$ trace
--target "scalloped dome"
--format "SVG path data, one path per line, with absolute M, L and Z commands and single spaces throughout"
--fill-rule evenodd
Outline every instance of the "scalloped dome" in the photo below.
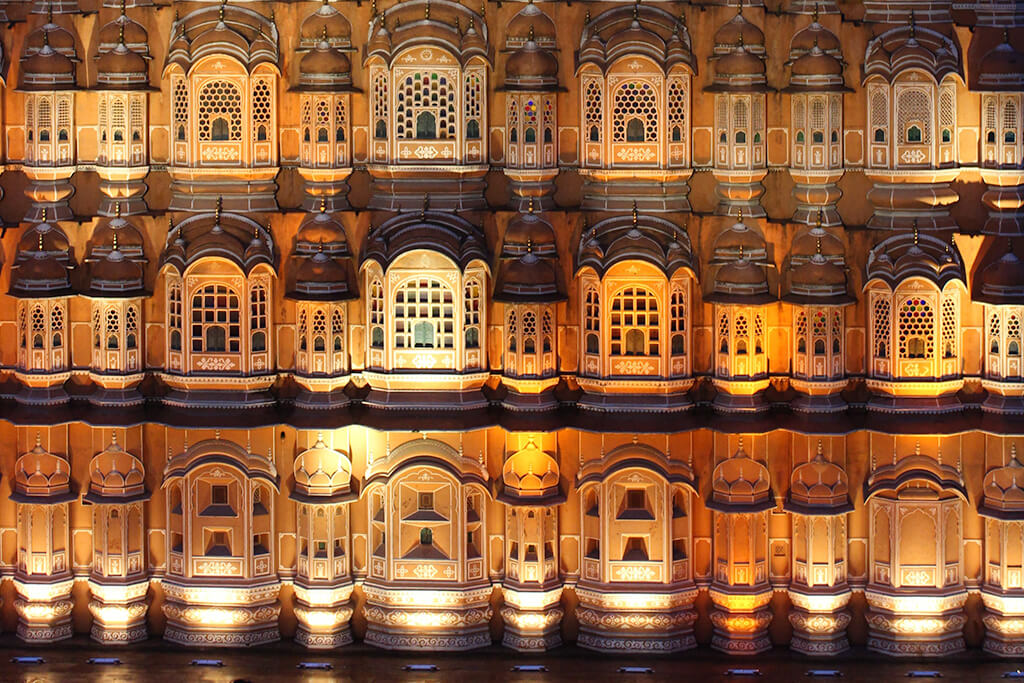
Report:
M 559 469 L 555 459 L 540 449 L 532 441 L 522 449 L 507 459 L 502 469 L 502 481 L 506 487 L 519 496 L 534 496 L 538 497 L 550 494 L 557 490 L 559 482 Z

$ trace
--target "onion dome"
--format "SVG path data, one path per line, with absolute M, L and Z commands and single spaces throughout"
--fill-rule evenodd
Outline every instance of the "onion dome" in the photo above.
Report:
M 745 19 L 741 5 L 735 16 L 719 28 L 714 37 L 714 44 L 713 53 L 718 56 L 729 54 L 736 45 L 742 45 L 747 47 L 748 51 L 757 56 L 761 57 L 765 56 L 765 37 L 763 32 L 760 28 Z
M 744 43 L 739 42 L 727 53 L 718 58 L 715 64 L 715 74 L 712 83 L 704 88 L 706 92 L 768 92 L 774 90 L 767 85 L 764 59 L 746 48 Z
M 864 80 L 874 75 L 880 76 L 890 83 L 901 73 L 910 69 L 920 69 L 929 74 L 939 83 L 948 74 L 956 74 L 963 78 L 963 70 L 960 50 L 955 40 L 930 29 L 916 26 L 911 15 L 911 24 L 891 29 L 872 39 L 867 46 L 864 59 Z
M 995 305 L 1019 305 L 1024 304 L 1024 263 L 1014 254 L 1012 241 L 1002 257 L 987 266 L 982 272 L 980 277 L 979 286 L 974 289 L 974 299 L 979 302 Z
M 1024 466 L 1019 459 L 1015 445 L 1012 445 L 1009 463 L 986 472 L 983 482 L 983 499 L 978 512 L 985 517 L 1009 520 L 1024 520 Z
M 129 49 L 124 43 L 120 43 L 112 50 L 98 56 L 97 63 L 97 81 L 100 87 L 118 89 L 131 89 L 148 88 L 149 84 L 148 67 L 146 60 L 142 55 Z
M 929 234 L 919 234 L 915 226 L 913 233 L 902 232 L 882 240 L 869 253 L 866 269 L 865 284 L 874 279 L 880 279 L 894 289 L 901 282 L 912 277 L 921 277 L 934 283 L 940 289 L 953 279 L 966 283 L 962 258 L 955 244 L 947 243 Z
M 149 52 L 149 37 L 144 27 L 123 13 L 114 20 L 106 24 L 100 29 L 98 37 L 98 51 L 102 53 L 112 50 L 118 45 L 123 43 L 130 50 L 148 56 Z
M 322 504 L 347 502 L 356 499 L 357 492 L 353 485 L 351 460 L 346 454 L 330 448 L 324 442 L 319 434 L 316 443 L 296 457 L 293 467 L 295 485 L 289 497 L 301 503 Z
M 716 273 L 712 292 L 704 300 L 715 303 L 759 305 L 777 300 L 770 293 L 764 263 L 750 261 L 741 251 L 739 258 L 720 267 Z
M 846 472 L 840 465 L 830 462 L 824 456 L 820 440 L 817 452 L 813 459 L 797 466 L 793 469 L 790 482 L 790 491 L 784 506 L 785 510 L 800 514 L 823 515 L 833 515 L 846 513 L 853 509 L 849 496 L 849 484 Z
M 319 212 L 306 217 L 300 225 L 292 258 L 292 266 L 296 271 L 294 287 L 288 296 L 297 300 L 346 300 L 358 297 L 354 264 L 343 226 L 336 216 L 327 212 L 325 202 L 322 198 Z
M 1024 54 L 1016 50 L 1009 42 L 1007 33 L 1004 29 L 1002 42 L 990 51 L 982 58 L 977 79 L 978 89 L 984 91 L 1000 91 L 1019 92 L 1024 91 Z
M 17 257 L 12 267 L 10 291 L 10 296 L 27 298 L 53 296 L 62 296 L 71 293 L 69 270 L 74 266 L 71 262 L 69 241 L 63 231 L 57 226 L 46 222 L 46 214 L 44 209 L 41 223 L 36 224 L 26 231 L 19 242 Z
M 55 91 L 75 89 L 77 85 L 75 64 L 70 58 L 50 45 L 48 41 L 49 32 L 43 32 L 44 42 L 39 51 L 27 52 L 20 61 L 20 73 L 19 90 L 26 91 Z
M 591 267 L 600 276 L 617 263 L 634 259 L 648 263 L 662 270 L 670 278 L 678 268 L 686 268 L 696 277 L 699 269 L 698 262 L 692 250 L 690 239 L 685 229 L 659 216 L 641 215 L 634 204 L 632 215 L 616 216 L 602 220 L 589 231 L 585 228 L 581 235 L 576 257 L 576 272 L 585 267 Z
M 73 61 L 77 61 L 76 37 L 70 30 L 66 29 L 55 23 L 51 13 L 47 19 L 46 23 L 32 31 L 27 37 L 23 51 L 23 58 L 38 52 L 46 45 L 67 57 Z
M 329 4 L 328 0 L 323 0 L 321 6 L 304 20 L 300 28 L 299 49 L 312 49 L 325 39 L 331 47 L 346 50 L 351 49 L 351 25 L 345 16 L 335 8 Z
M 117 236 L 115 232 L 112 248 L 100 259 L 90 264 L 88 290 L 85 294 L 100 297 L 130 297 L 144 294 L 144 272 L 140 263 L 130 259 L 126 254 L 118 249 Z
M 347 55 L 330 44 L 324 35 L 314 49 L 302 57 L 299 68 L 300 73 L 298 90 L 317 92 L 331 92 L 352 91 L 351 61 Z
M 790 61 L 794 61 L 811 50 L 816 45 L 824 52 L 838 59 L 842 59 L 841 43 L 838 37 L 831 31 L 818 22 L 816 18 L 811 23 L 795 34 L 790 44 Z
M 797 58 L 792 63 L 790 83 L 784 92 L 849 92 L 853 90 L 845 86 L 843 75 L 844 67 L 840 59 L 824 51 L 815 44 L 811 49 Z
M 852 303 L 857 299 L 848 293 L 846 272 L 844 268 L 830 260 L 818 252 L 802 263 L 793 267 L 790 272 L 788 293 L 783 296 L 783 300 L 792 303 L 815 303 L 825 305 L 838 305 Z
M 432 211 L 426 206 L 419 212 L 399 213 L 372 230 L 365 241 L 361 261 L 374 260 L 385 270 L 397 258 L 407 252 L 420 249 L 430 250 L 444 256 L 463 270 L 472 260 L 488 263 L 490 259 L 485 237 L 481 229 L 456 213 L 444 211 Z
M 171 38 L 166 65 L 177 64 L 186 72 L 204 57 L 214 55 L 227 55 L 237 60 L 251 71 L 257 65 L 267 63 L 278 67 L 279 55 L 279 35 L 275 22 L 247 6 L 231 5 L 225 1 L 218 5 L 209 5 L 198 8 L 173 23 L 170 33 Z
M 585 64 L 593 64 L 603 71 L 607 71 L 618 59 L 641 56 L 651 60 L 667 73 L 673 66 L 683 64 L 696 73 L 696 65 L 691 46 L 690 37 L 683 19 L 675 17 L 659 7 L 639 2 L 630 5 L 620 5 L 607 10 L 585 24 L 576 58 L 577 69 Z
M 530 38 L 544 49 L 556 49 L 556 28 L 554 23 L 533 1 L 529 0 L 525 7 L 514 16 L 505 29 L 506 41 L 506 49 L 512 50 L 525 44 Z
M 76 498 L 70 487 L 70 466 L 66 458 L 50 453 L 42 447 L 38 435 L 35 447 L 18 458 L 15 464 L 13 476 L 13 491 L 10 497 L 14 502 L 41 504 L 55 504 L 67 502 Z
M 205 257 L 221 258 L 234 263 L 247 275 L 259 263 L 275 268 L 276 257 L 273 239 L 269 232 L 258 223 L 247 217 L 238 214 L 222 212 L 220 199 L 215 212 L 194 214 L 175 225 L 170 226 L 161 264 L 173 265 L 180 273 L 184 273 L 188 266 Z
M 565 300 L 567 298 L 562 271 L 558 264 L 554 230 L 548 222 L 534 212 L 531 198 L 527 213 L 521 214 L 512 220 L 506 230 L 495 283 L 494 300 L 501 302 L 532 302 L 539 303 Z
M 717 237 L 710 262 L 713 265 L 720 265 L 734 262 L 742 255 L 749 260 L 759 262 L 767 260 L 767 250 L 764 238 L 758 230 L 753 229 L 744 222 L 742 212 L 739 212 L 735 222 Z
M 125 450 L 118 444 L 115 435 L 108 447 L 93 457 L 89 464 L 89 474 L 88 489 L 83 499 L 95 504 L 119 504 L 148 499 L 149 495 L 145 487 L 145 472 L 144 467 L 139 459 Z
M 521 502 L 528 501 L 536 503 L 538 499 L 543 499 L 558 495 L 560 474 L 558 464 L 552 456 L 539 448 L 531 441 L 525 447 L 508 458 L 502 468 L 502 482 L 504 489 L 499 498 L 507 502 Z
M 492 56 L 488 38 L 488 30 L 483 15 L 454 0 L 404 0 L 371 20 L 365 54 L 367 60 L 377 56 L 390 65 L 397 56 L 410 47 L 434 46 L 450 53 L 464 66 L 473 58 L 478 57 L 491 64 Z
M 775 503 L 770 484 L 770 474 L 764 465 L 750 458 L 744 449 L 741 439 L 736 452 L 716 466 L 712 475 L 712 495 L 706 507 L 716 511 L 727 513 L 760 512 L 774 507 Z
M 513 52 L 506 63 L 504 90 L 554 91 L 558 88 L 558 62 L 552 53 L 546 49 L 541 49 L 534 39 L 534 34 L 531 26 L 527 41 L 518 49 Z
M 119 250 L 128 257 L 134 260 L 145 261 L 145 242 L 142 234 L 137 227 L 121 216 L 121 206 L 119 202 L 114 205 L 114 217 L 105 217 L 99 220 L 93 232 L 91 243 L 86 260 L 103 258 L 111 250 L 115 239 Z

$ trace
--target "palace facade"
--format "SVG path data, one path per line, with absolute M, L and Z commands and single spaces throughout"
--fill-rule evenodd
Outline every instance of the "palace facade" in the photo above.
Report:
M 778 646 L 825 656 L 856 645 L 892 655 L 949 654 L 968 648 L 1024 656 L 1024 262 L 1024 6 L 1010 2 L 778 0 L 679 2 L 380 0 L 285 2 L 126 0 L 0 1 L 0 626 L 28 642 L 53 642 L 84 632 L 111 646 L 159 637 L 178 644 L 248 646 L 288 638 L 311 648 L 340 648 L 356 639 L 390 649 L 464 650 L 499 642 L 518 651 L 543 651 L 568 642 L 603 652 L 673 652 L 699 647 L 750 655 Z

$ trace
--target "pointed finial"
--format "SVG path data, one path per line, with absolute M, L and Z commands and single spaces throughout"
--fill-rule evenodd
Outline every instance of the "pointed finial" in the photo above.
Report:
M 326 43 L 328 40 L 328 32 L 326 22 L 322 27 L 321 41 Z
M 371 21 L 377 17 L 378 13 L 377 0 L 371 0 Z
M 117 437 L 116 432 L 112 432 L 111 437 L 111 445 L 117 446 Z
M 817 212 L 816 223 L 816 227 L 821 227 L 823 222 L 823 208 L 819 207 Z
M 636 200 L 634 199 L 632 209 L 632 218 L 633 228 L 637 227 L 638 223 L 638 208 Z
M 118 39 L 119 45 L 124 45 L 124 22 L 119 23 L 119 34 Z
M 320 203 L 319 210 L 321 214 L 326 213 L 326 197 L 325 195 L 321 195 L 320 199 Z
M 115 213 L 115 218 L 120 218 L 121 216 L 121 203 L 116 201 L 114 209 Z
M 534 42 L 535 38 L 535 29 L 533 24 L 531 24 L 529 28 L 528 35 L 528 41 L 530 42 Z
M 219 22 L 223 23 L 224 19 L 225 6 L 227 0 L 222 0 L 221 4 L 219 8 L 218 15 Z
M 118 252 L 118 237 L 117 232 L 114 232 L 112 238 L 112 250 L 116 252 L 117 250 Z
M 221 219 L 222 207 L 222 196 L 219 195 L 216 202 L 215 215 L 215 224 L 219 224 Z
M 633 18 L 635 21 L 638 20 L 639 12 L 639 0 L 634 4 L 633 9 Z
M 425 219 L 425 215 L 429 208 L 429 195 L 426 193 L 424 193 L 423 198 L 423 202 L 421 210 L 421 219 Z
M 815 2 L 812 15 L 812 20 L 814 23 L 818 23 L 819 15 L 819 3 Z
M 53 0 L 50 0 L 47 6 L 47 23 L 52 25 L 53 21 Z
M 918 223 L 916 217 L 913 221 L 913 243 L 916 247 L 918 245 L 919 241 Z
M 41 211 L 41 222 L 45 223 L 47 220 L 47 207 L 43 207 Z
M 737 13 L 741 17 L 743 13 L 743 4 L 742 0 L 739 1 Z
M 527 251 L 528 253 L 532 253 L 533 246 L 532 237 L 528 237 L 527 244 Z
M 739 253 L 738 260 L 742 260 L 745 258 L 744 253 L 744 248 L 742 244 L 740 244 L 739 247 Z
M 585 13 L 584 22 L 585 24 L 589 24 L 591 21 L 591 13 L 589 8 L 588 7 Z
M 820 438 L 817 443 L 817 452 L 816 454 L 823 457 L 823 442 Z
M 324 240 L 322 236 L 321 236 L 319 240 L 318 247 L 318 253 L 322 253 L 323 252 Z
M 426 2 L 424 8 L 424 18 L 428 20 L 430 19 L 430 0 L 426 0 Z
M 909 29 L 910 27 L 910 33 L 909 38 L 916 38 L 916 20 L 914 11 L 911 11 L 910 16 Z
M 467 32 L 472 31 L 474 31 L 475 23 L 474 17 L 471 15 L 469 18 L 467 28 Z
M 532 196 L 528 198 L 528 205 L 527 210 L 529 214 L 533 214 L 534 212 L 534 199 Z
M 821 237 L 819 236 L 817 237 L 816 238 L 816 254 L 820 256 L 822 254 L 821 247 Z
M 743 217 L 742 208 L 737 209 L 737 223 L 743 223 Z
M 38 235 L 37 244 L 37 251 L 41 252 L 44 250 L 43 237 L 43 233 L 37 231 L 37 237 Z
M 35 444 L 37 447 L 41 447 L 41 432 L 37 429 L 36 435 Z
M 915 455 L 920 455 L 921 453 L 920 441 L 915 442 Z

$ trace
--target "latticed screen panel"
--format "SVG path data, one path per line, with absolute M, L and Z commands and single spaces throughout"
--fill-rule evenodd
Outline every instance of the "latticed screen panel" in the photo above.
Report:
M 900 357 L 904 359 L 923 359 L 932 358 L 934 354 L 935 336 L 935 319 L 933 307 L 926 299 L 919 297 L 911 297 L 903 300 L 900 306 L 897 329 L 899 350 Z
M 659 315 L 657 297 L 653 292 L 643 287 L 629 287 L 614 295 L 611 301 L 610 322 L 610 354 L 614 356 L 637 355 L 647 356 L 658 355 L 660 347 L 659 328 Z
M 241 325 L 241 317 L 238 295 L 231 289 L 223 285 L 211 284 L 205 286 L 193 295 L 191 309 L 191 335 L 193 351 L 213 353 L 220 352 L 239 353 L 240 349 Z
M 396 137 L 403 139 L 454 139 L 456 135 L 456 123 L 457 119 L 454 94 L 449 76 L 429 71 L 410 73 L 401 80 L 402 85 L 396 99 Z
M 242 97 L 240 91 L 234 84 L 224 81 L 215 81 L 206 84 L 199 90 L 198 105 L 198 136 L 201 141 L 238 141 L 242 139 Z
M 656 142 L 658 138 L 658 100 L 656 92 L 652 84 L 642 81 L 627 81 L 616 89 L 613 102 L 612 131 L 612 142 Z
M 403 349 L 449 349 L 454 348 L 454 327 L 455 311 L 454 300 L 451 289 L 439 280 L 428 278 L 420 278 L 408 282 L 401 286 L 395 294 L 395 338 L 396 348 Z

